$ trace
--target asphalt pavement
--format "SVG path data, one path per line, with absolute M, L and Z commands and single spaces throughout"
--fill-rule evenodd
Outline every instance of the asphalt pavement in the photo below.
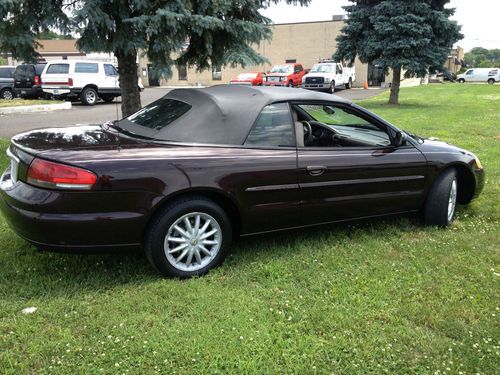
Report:
M 30 130 L 51 127 L 61 127 L 82 124 L 97 124 L 121 118 L 121 101 L 119 97 L 110 103 L 99 102 L 94 106 L 85 106 L 78 102 L 73 103 L 72 109 L 48 112 L 29 113 L 5 115 L 0 115 L 0 138 L 9 138 L 16 134 Z M 349 90 L 338 90 L 335 94 L 341 97 L 353 100 L 358 100 L 367 98 L 381 93 L 383 89 L 371 89 L 367 90 L 359 89 L 353 89 Z M 143 106 L 150 103 L 166 94 L 171 89 L 167 88 L 146 88 L 141 94 L 141 102 Z

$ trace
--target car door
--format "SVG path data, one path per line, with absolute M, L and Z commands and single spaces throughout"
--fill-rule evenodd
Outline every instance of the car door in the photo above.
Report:
M 298 146 L 298 176 L 300 191 L 302 224 L 305 225 L 367 217 L 409 211 L 419 209 L 424 201 L 424 188 L 427 175 L 427 162 L 421 152 L 409 143 L 399 147 L 393 146 L 390 131 L 384 125 L 361 110 L 350 106 L 330 103 L 327 107 L 331 113 L 327 113 L 323 110 L 324 104 L 300 104 L 292 106 L 298 113 L 298 119 L 311 116 L 309 123 L 328 124 L 325 128 L 318 126 L 321 131 L 330 127 L 338 131 L 336 140 L 322 142 L 305 142 L 303 146 Z
M 237 182 L 235 189 L 242 216 L 246 218 L 243 224 L 242 233 L 253 233 L 299 226 L 299 188 L 297 178 L 297 151 L 293 124 L 288 103 L 275 103 L 265 107 L 258 118 L 248 136 L 242 148 L 235 148 L 227 152 L 234 156 L 233 168 L 236 172 L 227 180 Z
M 115 93 L 119 93 L 119 88 L 118 73 L 115 67 L 111 64 L 104 63 L 104 80 L 105 90 L 108 92 Z

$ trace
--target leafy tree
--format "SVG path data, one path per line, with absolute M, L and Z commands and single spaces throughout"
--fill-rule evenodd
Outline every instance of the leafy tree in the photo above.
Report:
M 404 77 L 421 77 L 431 71 L 442 67 L 454 43 L 463 37 L 460 32 L 460 26 L 449 18 L 454 14 L 454 9 L 444 8 L 450 0 L 350 0 L 352 4 L 344 7 L 348 14 L 348 18 L 337 40 L 338 47 L 334 57 L 340 60 L 347 60 L 353 63 L 356 56 L 364 63 L 373 63 L 383 68 L 387 74 L 389 67 L 393 72 L 389 104 L 398 104 L 401 76 L 404 69 Z
M 476 67 L 500 67 L 500 49 L 493 49 L 489 50 L 481 47 L 474 47 L 468 52 L 464 56 L 464 60 L 467 66 L 471 68 Z
M 259 10 L 281 0 L 247 0 L 243 1 L 225 0 L 212 1 L 202 0 L 110 0 L 106 1 L 96 0 L 1 0 L 0 5 L 0 50 L 11 51 L 14 56 L 27 60 L 35 58 L 36 37 L 40 32 L 52 30 L 79 35 L 77 44 L 84 52 L 112 52 L 117 57 L 122 95 L 122 113 L 125 117 L 140 108 L 140 96 L 137 90 L 138 75 L 136 62 L 139 53 L 145 53 L 155 69 L 152 74 L 170 76 L 172 64 L 185 64 L 203 70 L 211 66 L 260 64 L 267 60 L 250 47 L 271 36 L 270 20 L 259 13 Z M 308 5 L 311 0 L 282 0 L 290 4 Z
M 56 32 L 50 30 L 48 31 L 43 31 L 37 35 L 37 39 L 41 39 L 43 40 L 50 39 L 54 39 L 69 40 L 75 38 L 71 35 L 67 34 L 60 34 Z

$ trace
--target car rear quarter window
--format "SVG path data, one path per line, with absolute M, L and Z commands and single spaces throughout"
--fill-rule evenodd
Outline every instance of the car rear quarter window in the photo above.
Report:
M 75 66 L 75 73 L 98 73 L 98 64 L 96 63 L 76 63 Z
M 288 104 L 286 103 L 276 103 L 264 107 L 246 140 L 244 144 L 248 146 L 267 147 L 294 147 L 296 143 L 295 140 L 293 126 Z
M 50 64 L 48 68 L 47 69 L 46 74 L 67 74 L 69 71 L 69 64 L 66 64 L 62 63 L 60 64 Z
M 192 107 L 191 105 L 181 101 L 167 98 L 161 98 L 126 118 L 124 119 L 137 125 L 156 130 L 160 130 L 167 126 L 189 111 Z
M 35 69 L 37 75 L 41 75 L 46 65 L 47 64 L 36 64 Z
M 4 68 L 0 68 L 0 78 L 13 78 L 15 68 L 11 68 L 3 67 Z

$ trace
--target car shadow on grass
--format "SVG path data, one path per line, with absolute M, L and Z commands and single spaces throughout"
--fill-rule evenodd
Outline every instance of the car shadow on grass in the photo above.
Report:
M 71 296 L 89 292 L 104 291 L 119 287 L 127 287 L 157 282 L 162 279 L 151 266 L 141 250 L 119 251 L 88 254 L 60 253 L 37 250 L 20 239 L 14 238 L 15 234 L 9 231 L 13 241 L 17 245 L 13 251 L 3 252 L 0 257 L 0 270 L 3 274 L 3 296 L 11 299 L 56 298 L 63 296 Z M 363 236 L 402 236 L 406 233 L 424 230 L 420 215 L 406 215 L 344 223 L 331 224 L 248 237 L 239 238 L 233 246 L 230 258 L 221 266 L 223 268 L 193 282 L 209 282 L 213 274 L 216 279 L 221 273 L 227 276 L 236 273 L 247 272 L 252 263 L 269 261 L 269 259 L 285 259 L 290 256 L 290 250 L 297 250 L 302 247 L 314 248 L 314 244 L 323 241 L 356 241 L 363 247 Z M 174 285 L 183 281 L 176 279 L 165 280 Z

